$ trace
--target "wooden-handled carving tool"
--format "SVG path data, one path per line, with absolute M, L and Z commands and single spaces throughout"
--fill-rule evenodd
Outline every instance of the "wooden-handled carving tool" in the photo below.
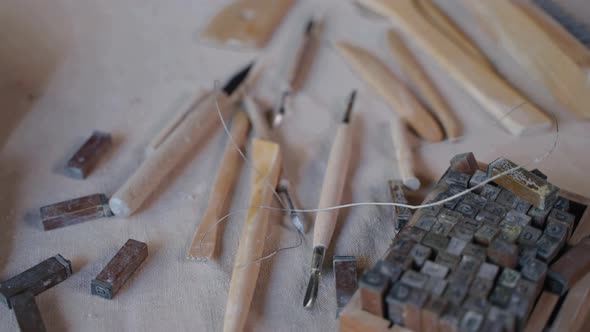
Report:
M 530 103 L 522 103 L 528 100 L 495 73 L 474 60 L 456 45 L 448 42 L 445 36 L 422 17 L 411 0 L 398 0 L 394 1 L 380 0 L 361 0 L 365 6 L 388 17 L 395 27 L 411 40 L 416 47 L 431 57 L 436 64 L 446 71 L 448 75 L 478 102 L 484 110 L 497 120 L 513 135 L 520 135 L 548 128 L 551 124 L 551 119 L 534 105 Z M 518 106 L 517 110 L 506 116 L 506 114 Z
M 230 46 L 236 46 L 260 48 L 265 46 L 270 39 L 276 28 L 286 15 L 291 7 L 295 2 L 295 0 L 237 0 L 227 6 L 214 17 L 209 23 L 201 35 L 205 39 Z
M 201 260 L 208 260 L 213 258 L 216 254 L 220 226 L 216 225 L 225 210 L 227 198 L 234 186 L 242 164 L 240 158 L 239 152 L 234 145 L 234 143 L 239 147 L 243 147 L 246 141 L 249 127 L 248 115 L 244 112 L 237 112 L 234 117 L 230 133 L 233 138 L 234 142 L 228 139 L 215 181 L 208 205 L 201 222 L 192 241 L 188 254 L 188 259 Z
M 363 78 L 390 104 L 394 111 L 401 115 L 416 132 L 423 138 L 431 142 L 436 142 L 441 141 L 444 137 L 443 131 L 435 119 L 420 103 L 416 98 L 398 79 L 391 71 L 388 66 L 377 57 L 366 50 L 346 42 L 337 42 L 337 48 L 344 57 Z
M 414 89 L 418 95 L 436 116 L 440 122 L 448 138 L 456 138 L 461 136 L 461 127 L 458 120 L 449 108 L 447 104 L 426 73 L 407 47 L 399 35 L 392 30 L 387 33 L 388 46 L 391 52 L 400 66 L 401 70 L 408 80 L 410 85 L 414 87 Z
M 428 18 L 430 22 L 443 32 L 450 40 L 466 52 L 471 58 L 485 66 L 492 69 L 493 67 L 486 56 L 482 52 L 474 43 L 434 2 L 433 0 L 417 0 L 416 3 L 421 12 Z
M 391 123 L 391 128 L 392 138 L 399 170 L 399 174 L 404 185 L 411 190 L 418 190 L 421 184 L 419 179 L 416 176 L 413 169 L 413 156 L 410 143 L 410 134 L 404 121 L 400 119 L 393 119 Z
M 270 127 L 266 118 L 254 100 L 247 94 L 242 98 L 242 104 L 249 117 L 257 137 L 266 140 L 272 140 L 272 135 Z M 291 223 L 296 227 L 301 234 L 305 234 L 306 230 L 305 224 L 299 213 L 295 211 L 297 208 L 289 191 L 290 186 L 290 182 L 286 177 L 286 173 L 283 169 L 277 190 L 278 193 L 283 195 L 288 206 L 291 211 L 290 212 Z
M 590 84 L 586 71 L 579 66 L 563 49 L 556 44 L 545 30 L 534 21 L 523 9 L 510 0 L 480 1 L 469 1 L 463 0 L 462 2 L 469 10 L 477 15 L 483 31 L 487 32 L 507 54 L 511 56 L 519 65 L 523 67 L 531 78 L 543 84 L 551 95 L 568 110 L 584 118 L 590 118 Z
M 237 332 L 243 331 L 255 289 L 261 262 L 253 262 L 262 257 L 268 226 L 269 210 L 258 208 L 262 206 L 267 206 L 271 204 L 273 196 L 273 191 L 278 181 L 281 165 L 280 146 L 269 141 L 254 139 L 252 145 L 253 166 L 256 171 L 252 171 L 252 193 L 247 218 L 242 230 L 231 279 L 225 314 L 223 331 L 228 332 L 233 331 Z
M 352 145 L 352 129 L 350 124 L 352 112 L 356 96 L 356 91 L 352 92 L 343 120 L 339 127 L 331 149 L 320 196 L 319 209 L 339 205 L 341 201 L 351 155 Z M 321 270 L 326 251 L 329 246 L 337 221 L 339 210 L 334 210 L 317 212 L 314 226 L 313 249 L 310 278 L 304 300 L 304 307 L 311 307 L 317 297 Z
M 218 116 L 216 101 L 219 101 L 219 108 L 224 118 L 229 118 L 233 109 L 233 104 L 238 96 L 240 86 L 246 79 L 253 64 L 250 64 L 234 76 L 226 85 L 220 93 L 212 92 L 193 110 L 187 115 L 160 145 L 140 166 L 126 182 L 112 197 L 109 202 L 110 208 L 116 216 L 128 216 L 135 212 L 147 198 L 157 187 L 165 176 L 185 157 L 189 154 L 193 148 L 216 128 L 220 123 Z

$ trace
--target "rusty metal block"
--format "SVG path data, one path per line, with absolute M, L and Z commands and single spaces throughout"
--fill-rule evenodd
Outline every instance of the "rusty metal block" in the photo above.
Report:
M 390 284 L 389 277 L 386 275 L 381 273 L 373 268 L 362 275 L 359 282 L 360 295 L 361 299 L 361 305 L 363 310 L 379 317 L 385 317 L 385 305 L 384 298 L 387 290 Z
M 423 266 L 421 270 L 421 273 L 427 275 L 432 278 L 436 278 L 443 279 L 448 275 L 449 269 L 448 267 L 441 264 L 435 263 L 431 261 L 426 261 Z
M 57 203 L 40 208 L 41 220 L 45 231 L 81 223 L 87 221 L 100 218 L 114 216 L 108 205 L 108 198 L 103 194 L 95 194 Z
M 542 209 L 553 206 L 558 197 L 559 188 L 533 174 L 523 168 L 519 168 L 495 180 L 496 183 L 509 190 L 536 207 Z M 488 177 L 492 177 L 501 173 L 517 167 L 515 163 L 503 158 L 500 158 L 489 164 L 488 171 Z
M 464 153 L 456 155 L 450 160 L 450 169 L 456 171 L 465 173 L 471 176 L 478 171 L 478 164 L 472 152 L 467 152 L 469 153 Z
M 590 270 L 590 238 L 588 237 L 582 240 L 575 246 L 569 250 L 554 263 L 551 266 L 547 276 L 546 285 L 549 290 L 560 295 L 562 295 L 572 286 L 586 275 Z
M 59 254 L 42 262 L 12 278 L 0 283 L 0 299 L 10 308 L 12 307 L 11 300 L 16 295 L 27 292 L 35 295 L 39 294 L 52 287 L 60 283 L 69 277 L 72 273 L 71 262 Z
M 422 267 L 427 260 L 429 259 L 432 254 L 432 249 L 423 245 L 419 244 L 416 244 L 413 248 L 410 253 L 411 258 L 412 257 L 414 264 L 418 269 Z
M 334 256 L 333 263 L 334 276 L 336 289 L 337 316 L 341 312 L 352 297 L 357 288 L 357 275 L 356 260 L 354 256 Z
M 518 247 L 515 245 L 505 241 L 501 239 L 495 239 L 490 245 L 487 249 L 487 254 L 491 262 L 504 267 L 513 268 L 517 267 L 518 257 Z
M 469 188 L 472 188 L 478 185 L 487 180 L 487 174 L 484 172 L 480 170 L 476 170 L 469 181 Z M 487 186 L 485 184 L 484 186 L 474 190 L 473 192 L 477 193 L 481 193 L 483 187 Z
M 499 232 L 499 228 L 494 227 L 488 224 L 484 224 L 474 235 L 474 239 L 476 242 L 487 246 L 495 239 Z
M 449 186 L 454 185 L 459 186 L 463 188 L 467 188 L 469 183 L 470 177 L 470 175 L 465 173 L 451 170 L 449 170 L 443 178 L 443 181 L 449 185 Z
M 422 239 L 422 244 L 431 248 L 436 252 L 444 251 L 447 247 L 449 242 L 449 238 L 445 236 L 437 234 L 431 233 L 427 233 L 423 240 Z
M 91 283 L 91 293 L 106 299 L 112 299 L 124 284 L 139 267 L 148 255 L 148 249 L 145 243 L 131 239 L 130 238 L 105 267 Z
M 510 210 L 505 216 L 503 221 L 510 222 L 518 225 L 522 227 L 526 226 L 530 224 L 532 218 L 529 216 L 523 213 L 518 212 L 514 210 Z
M 44 322 L 35 300 L 35 296 L 29 292 L 24 292 L 12 298 L 12 303 L 16 319 L 21 332 L 45 332 L 46 330 Z
M 536 243 L 541 236 L 542 235 L 542 231 L 538 229 L 531 226 L 525 226 L 522 231 L 517 241 L 518 244 L 522 246 L 528 246 L 530 247 L 535 246 Z
M 97 164 L 100 159 L 106 152 L 112 144 L 111 134 L 95 131 L 92 135 L 68 161 L 65 167 L 65 173 L 72 178 L 83 179 L 87 177 L 88 175 Z

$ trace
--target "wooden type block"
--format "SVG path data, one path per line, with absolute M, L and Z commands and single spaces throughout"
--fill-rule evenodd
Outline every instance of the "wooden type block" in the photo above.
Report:
M 522 246 L 518 249 L 520 250 L 518 262 L 518 267 L 522 269 L 523 267 L 524 266 L 537 257 L 538 250 L 535 243 L 535 247 L 526 246 Z
M 462 303 L 466 296 L 469 290 L 469 286 L 465 284 L 462 284 L 449 282 L 443 294 L 443 298 L 444 298 L 450 303 L 458 306 Z
M 511 243 L 515 243 L 519 237 L 522 231 L 522 226 L 519 225 L 514 223 L 504 221 L 500 224 L 499 228 L 500 232 L 499 234 L 499 238 L 507 242 Z
M 446 309 L 443 314 L 440 318 L 439 323 L 439 332 L 459 332 L 460 323 L 465 311 L 461 308 L 459 306 L 453 305 L 449 303 Z
M 539 298 L 530 317 L 524 330 L 526 332 L 543 332 L 559 299 L 558 295 L 545 291 L 544 291 Z
M 432 227 L 431 231 L 432 233 L 441 235 L 445 236 L 449 236 L 450 233 L 455 224 L 451 223 L 451 222 L 444 220 L 441 219 L 436 222 Z
M 450 186 L 453 185 L 459 186 L 463 188 L 467 188 L 469 183 L 470 175 L 468 175 L 468 174 L 450 169 L 445 175 L 442 180 Z
M 492 289 L 494 284 L 493 280 L 476 277 L 470 287 L 468 294 L 473 297 L 487 298 L 487 297 Z
M 69 160 L 65 166 L 65 173 L 72 178 L 83 179 L 87 177 L 88 175 L 97 164 L 100 159 L 107 151 L 112 144 L 111 134 L 95 131 Z
M 555 203 L 554 202 L 553 208 L 564 212 L 568 212 L 570 207 L 570 200 L 562 196 L 559 196 Z
M 35 300 L 35 297 L 32 293 L 26 292 L 15 296 L 12 300 L 13 309 L 19 328 L 21 332 L 45 332 L 46 330 L 44 322 Z
M 522 266 L 521 273 L 521 277 L 534 283 L 539 287 L 542 287 L 546 277 L 548 269 L 547 264 L 537 259 L 532 259 L 527 263 Z
M 432 253 L 432 249 L 423 245 L 419 244 L 416 244 L 413 248 L 410 253 L 410 255 L 413 259 L 414 265 L 417 269 L 420 269 L 429 258 L 431 257 Z
M 555 258 L 563 246 L 563 242 L 556 239 L 544 233 L 537 242 L 537 257 L 544 261 L 544 262 L 549 263 Z
M 339 331 L 364 331 L 369 332 L 386 331 L 391 332 L 395 331 L 402 332 L 406 332 L 397 330 L 389 329 L 391 322 L 384 318 L 378 317 L 370 313 L 363 310 L 361 306 L 360 290 L 354 293 L 354 295 L 350 302 L 342 312 L 339 321 Z
M 472 188 L 478 185 L 487 180 L 487 173 L 477 169 L 470 179 L 469 184 L 469 188 Z M 486 186 L 485 184 L 483 187 L 480 187 L 474 190 L 473 192 L 477 193 L 481 193 L 482 192 L 482 188 Z
M 464 153 L 456 155 L 450 160 L 450 169 L 454 171 L 462 172 L 471 176 L 478 171 L 478 164 L 472 152 L 467 152 L 469 153 Z
M 459 238 L 451 237 L 448 245 L 446 249 L 447 252 L 453 255 L 457 255 L 457 256 L 461 255 L 464 249 L 468 242 Z
M 448 281 L 444 279 L 438 278 L 430 277 L 424 288 L 425 291 L 433 296 L 438 297 L 442 297 L 444 292 L 445 291 L 448 284 Z
M 435 262 L 436 263 L 443 265 L 449 268 L 449 270 L 454 270 L 459 263 L 460 261 L 460 256 L 452 255 L 444 251 L 440 251 L 442 252 L 438 252 L 436 257 Z
M 555 262 L 550 267 L 550 269 L 547 275 L 546 285 L 547 289 L 557 294 L 562 295 L 571 287 L 588 273 L 590 272 L 590 238 L 585 238 L 574 247 L 567 251 Z
M 574 228 L 575 224 L 575 217 L 574 215 L 567 212 L 562 211 L 558 209 L 554 208 L 550 213 L 547 219 L 548 222 L 561 222 L 567 225 L 568 227 L 568 239 L 571 234 Z
M 498 187 L 490 184 L 487 184 L 482 187 L 481 193 L 480 191 L 480 196 L 492 202 L 496 200 L 502 189 Z
M 507 311 L 508 311 L 515 316 L 516 329 L 519 331 L 523 331 L 526 321 L 534 303 L 534 300 L 526 297 L 521 294 L 515 292 L 511 295 Z
M 514 290 L 515 290 L 516 293 L 521 295 L 534 301 L 541 290 L 536 284 L 523 278 L 520 278 Z
M 431 233 L 427 233 L 422 241 L 422 244 L 431 248 L 436 252 L 444 251 L 447 247 L 449 242 L 449 238 L 445 236 L 437 234 Z
M 488 246 L 495 239 L 499 232 L 499 228 L 494 227 L 487 224 L 484 224 L 474 235 L 474 240 L 478 243 Z
M 437 220 L 435 216 L 425 215 L 423 215 L 418 219 L 416 223 L 413 224 L 413 226 L 421 229 L 427 232 L 431 230 L 434 224 Z
M 103 194 L 94 194 L 58 203 L 42 207 L 40 210 L 41 220 L 45 231 L 81 223 L 87 221 L 100 218 L 114 216 L 109 207 L 108 198 Z
M 522 168 L 520 168 L 495 180 L 497 184 L 517 195 L 524 200 L 536 207 L 542 209 L 553 206 L 558 197 L 559 188 Z M 488 171 L 488 177 L 492 177 L 501 173 L 517 167 L 515 163 L 503 158 L 500 158 L 489 164 Z
M 374 315 L 380 317 L 385 317 L 385 305 L 384 298 L 389 287 L 390 283 L 390 278 L 386 275 L 381 273 L 373 268 L 363 274 L 359 281 L 359 285 L 361 301 L 361 306 L 363 310 L 369 312 Z
M 525 226 L 522 230 L 519 237 L 517 241 L 518 244 L 522 246 L 526 246 L 530 247 L 535 246 L 536 243 L 541 236 L 542 235 L 542 231 L 534 227 L 530 226 Z
M 501 218 L 503 218 L 510 210 L 510 208 L 501 204 L 494 202 L 489 201 L 484 207 L 483 210 L 491 213 Z
M 519 272 L 515 270 L 508 268 L 504 268 L 499 277 L 498 282 L 499 285 L 509 288 L 515 288 L 517 284 L 521 277 Z
M 490 302 L 495 305 L 501 308 L 507 308 L 508 304 L 509 304 L 511 295 L 513 290 L 509 288 L 501 285 L 496 285 L 492 291 L 492 292 L 489 298 Z
M 487 254 L 491 262 L 504 267 L 513 268 L 517 267 L 518 257 L 518 247 L 511 243 L 505 241 L 501 239 L 495 239 L 490 245 L 487 249 Z
M 491 306 L 488 312 L 487 317 L 489 321 L 496 322 L 501 322 L 504 327 L 504 331 L 509 332 L 514 331 L 515 327 L 515 319 L 513 314 L 503 309 L 496 306 Z
M 410 330 L 415 331 L 422 331 L 421 323 L 422 321 L 422 313 L 424 306 L 425 306 L 429 296 L 425 291 L 418 289 L 412 289 L 411 294 L 406 303 L 402 307 L 404 319 L 404 326 Z
M 146 244 L 137 240 L 129 239 L 105 267 L 91 283 L 91 293 L 106 299 L 112 299 L 117 293 L 123 285 L 139 267 L 148 256 L 148 249 Z
M 401 266 L 395 265 L 387 261 L 379 260 L 374 266 L 371 270 L 383 275 L 387 276 L 391 282 L 396 282 L 401 276 L 404 270 Z
M 470 311 L 476 312 L 481 314 L 485 314 L 490 306 L 490 304 L 485 297 L 474 296 L 470 294 L 469 294 L 463 304 L 463 308 L 464 308 Z
M 388 182 L 390 190 L 391 198 L 393 203 L 407 204 L 408 202 L 405 195 L 403 187 L 403 183 L 400 181 L 394 181 L 392 180 Z M 395 218 L 395 227 L 398 231 L 405 226 L 412 217 L 412 213 L 411 210 L 405 207 L 393 206 L 394 214 Z
M 388 314 L 387 318 L 395 324 L 401 325 L 405 325 L 404 318 L 404 306 L 410 299 L 412 291 L 411 287 L 408 286 L 400 282 L 395 283 L 387 295 L 386 299 Z
M 429 277 L 427 275 L 411 270 L 409 270 L 404 272 L 400 280 L 400 282 L 401 282 L 413 288 L 420 289 L 424 288 L 427 282 Z
M 518 197 L 517 197 L 512 207 L 514 211 L 521 213 L 526 214 L 532 206 L 531 204 L 522 199 Z
M 460 324 L 460 330 L 466 332 L 475 332 L 479 331 L 480 328 L 483 323 L 484 317 L 479 313 L 468 310 L 463 317 Z
M 475 216 L 479 211 L 479 210 L 476 206 L 465 201 L 461 201 L 461 202 L 457 204 L 455 210 L 460 213 L 464 216 L 470 218 L 474 218 Z
M 499 272 L 500 269 L 498 265 L 493 264 L 485 262 L 483 262 L 480 266 L 477 275 L 478 278 L 494 281 Z
M 510 210 L 505 216 L 503 220 L 503 221 L 510 222 L 516 224 L 517 224 L 523 227 L 529 225 L 531 221 L 531 217 L 523 213 L 515 211 L 516 210 Z
M 422 312 L 422 320 L 421 325 L 422 331 L 439 331 L 439 321 L 446 308 L 448 303 L 445 299 L 438 297 L 431 297 L 426 304 Z
M 423 274 L 427 275 L 432 278 L 436 278 L 443 279 L 448 275 L 449 269 L 447 266 L 433 262 L 434 261 L 426 261 L 422 267 L 421 271 L 419 271 Z
M 547 218 L 551 210 L 549 209 L 542 210 L 535 207 L 532 207 L 528 212 L 527 214 L 532 218 L 531 222 L 533 226 L 541 229 L 544 228 L 547 220 Z
M 497 227 L 501 221 L 502 217 L 484 210 L 482 210 L 475 216 L 474 220 L 478 221 L 491 226 L 493 227 Z
M 336 293 L 337 315 L 343 310 L 352 297 L 357 288 L 357 273 L 356 260 L 354 256 L 334 256 L 333 262 L 333 266 L 335 283 Z
M 512 208 L 512 207 L 518 197 L 515 194 L 508 190 L 504 189 L 502 189 L 499 194 L 495 201 L 496 202 L 506 207 Z
M 487 202 L 488 201 L 486 198 L 479 195 L 473 193 L 473 192 L 469 192 L 463 196 L 463 201 L 468 203 L 476 207 L 477 207 L 478 210 L 483 208 Z
M 421 242 L 427 232 L 421 229 L 409 225 L 406 227 L 402 228 L 402 229 L 394 239 L 394 243 L 399 236 L 400 239 L 405 237 L 411 239 L 416 242 Z
M 13 277 L 5 281 L 0 283 L 0 300 L 10 308 L 12 307 L 11 300 L 16 295 L 27 292 L 33 295 L 37 295 L 67 279 L 72 273 L 71 262 L 58 254 Z

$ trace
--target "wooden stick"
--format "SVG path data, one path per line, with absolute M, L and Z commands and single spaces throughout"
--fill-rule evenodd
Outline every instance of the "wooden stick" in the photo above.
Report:
M 255 100 L 247 94 L 242 97 L 242 104 L 249 118 L 253 128 L 254 132 L 258 138 L 266 140 L 271 140 L 272 136 L 269 124 L 265 116 L 257 105 Z
M 464 5 L 477 15 L 484 31 L 488 33 L 497 41 L 498 45 L 527 71 L 527 75 L 543 84 L 554 98 L 570 111 L 584 118 L 590 118 L 590 86 L 587 73 L 579 67 L 565 51 L 555 43 L 545 29 L 540 26 L 520 7 L 509 0 L 477 1 L 463 0 Z
M 385 63 L 365 49 L 358 47 L 346 42 L 338 42 L 336 46 L 342 55 L 371 86 L 388 102 L 395 112 L 401 115 L 416 132 L 423 138 L 431 142 L 436 142 L 441 141 L 444 137 L 443 132 L 439 125 L 432 115 L 424 108 L 416 98 L 398 79 L 391 71 Z
M 227 332 L 234 331 L 243 331 L 247 318 L 254 293 L 260 268 L 261 262 L 251 262 L 261 258 L 267 234 L 269 210 L 257 208 L 262 205 L 267 206 L 271 204 L 274 189 L 277 183 L 281 166 L 280 148 L 277 144 L 267 141 L 254 139 L 252 145 L 253 166 L 256 171 L 252 171 L 252 192 L 249 211 L 242 232 L 232 274 L 225 314 L 223 331 Z
M 436 116 L 440 122 L 448 138 L 456 138 L 461 136 L 461 130 L 459 122 L 456 117 L 449 108 L 447 104 L 426 73 L 407 47 L 399 35 L 391 29 L 387 35 L 389 49 L 400 66 L 404 76 L 409 80 L 410 84 L 425 103 Z
M 547 128 L 551 126 L 551 121 L 549 117 L 529 102 L 522 104 L 528 100 L 493 72 L 468 56 L 457 46 L 448 42 L 443 34 L 428 23 L 419 13 L 411 0 L 398 0 L 394 1 L 380 0 L 361 0 L 364 5 L 389 18 L 395 27 L 414 42 L 419 49 L 431 56 L 434 62 L 447 72 L 450 78 L 454 80 L 480 104 L 484 110 L 497 120 L 513 135 L 521 135 Z M 515 107 L 519 108 L 509 116 L 504 116 Z M 488 3 L 491 1 L 478 1 Z
M 416 4 L 424 15 L 454 43 L 473 59 L 482 65 L 493 70 L 493 66 L 485 55 L 475 44 L 434 2 L 433 0 L 417 0 Z
M 409 133 L 404 120 L 394 119 L 391 122 L 391 133 L 400 176 L 404 185 L 411 190 L 418 190 L 421 184 L 419 179 L 416 176 L 413 170 L 413 155 L 411 149 Z
M 241 165 L 241 161 L 239 153 L 236 149 L 232 141 L 228 138 L 221 163 L 215 181 L 208 205 L 201 222 L 195 234 L 190 248 L 188 254 L 188 258 L 198 260 L 208 260 L 213 258 L 217 253 L 219 234 L 220 227 L 216 224 L 223 214 L 225 210 L 227 197 L 234 187 Z M 234 117 L 230 133 L 235 143 L 239 147 L 243 147 L 246 141 L 249 127 L 248 116 L 243 112 L 237 112 Z
M 310 21 L 311 27 L 306 33 L 302 44 L 298 51 L 295 63 L 292 69 L 292 72 L 290 76 L 290 84 L 291 92 L 297 92 L 302 88 L 310 71 L 319 48 L 321 39 L 320 40 L 323 24 L 321 21 Z
M 560 332 L 561 331 L 570 331 L 574 332 L 579 330 L 574 327 L 580 327 L 584 322 L 588 313 L 581 309 L 587 308 L 590 301 L 590 272 L 575 285 L 567 294 L 565 300 L 561 306 L 558 314 L 554 322 L 550 331 Z
M 339 324 L 339 332 L 385 332 L 390 331 L 389 328 L 390 322 L 387 320 L 362 310 L 360 292 L 358 289 L 340 315 Z
M 534 309 L 530 316 L 524 331 L 527 332 L 543 332 L 548 321 L 559 299 L 558 295 L 551 293 L 547 291 L 543 291 L 539 299 L 536 304 Z
M 233 109 L 228 96 L 221 92 L 210 94 L 192 111 L 186 117 L 170 134 L 153 154 L 148 157 L 120 189 L 110 199 L 109 204 L 114 214 L 118 216 L 128 216 L 136 211 L 161 182 L 166 175 L 201 141 L 220 125 L 216 104 L 217 98 L 223 119 L 228 119 Z

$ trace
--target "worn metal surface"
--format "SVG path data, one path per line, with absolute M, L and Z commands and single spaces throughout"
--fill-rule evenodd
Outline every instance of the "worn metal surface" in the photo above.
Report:
M 112 143 L 111 134 L 105 133 L 99 131 L 95 131 L 69 160 L 65 167 L 65 173 L 72 178 L 81 179 L 86 178 L 99 161 L 102 156 L 107 152 Z
M 108 205 L 108 198 L 103 194 L 94 194 L 58 203 L 42 207 L 40 210 L 42 224 L 45 231 L 77 224 L 87 221 L 105 217 L 111 217 L 113 214 Z
M 40 311 L 36 303 L 34 294 L 26 292 L 16 296 L 12 299 L 13 309 L 19 328 L 21 332 L 45 332 L 46 330 Z
M 342 310 L 350 300 L 357 288 L 357 275 L 356 258 L 353 256 L 334 256 L 333 262 L 333 266 L 336 290 L 337 315 L 339 315 Z

